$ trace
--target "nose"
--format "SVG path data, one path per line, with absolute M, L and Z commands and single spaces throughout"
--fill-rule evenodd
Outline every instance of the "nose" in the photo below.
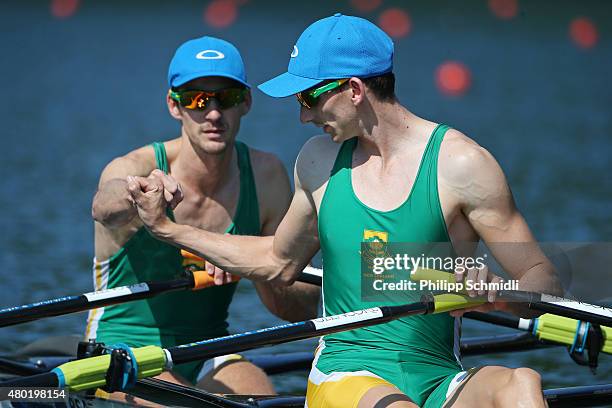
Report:
M 204 117 L 209 121 L 213 121 L 213 122 L 218 120 L 222 117 L 222 113 L 218 102 L 215 98 L 211 98 L 211 100 L 209 100 L 209 104 L 207 108 L 204 112 Z
M 312 110 L 311 110 L 307 108 L 302 105 L 300 105 L 300 121 L 305 124 L 306 123 L 310 122 L 314 119 L 313 118 Z

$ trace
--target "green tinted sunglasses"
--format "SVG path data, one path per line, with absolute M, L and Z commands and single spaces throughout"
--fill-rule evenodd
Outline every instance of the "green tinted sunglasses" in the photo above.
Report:
M 349 80 L 348 78 L 346 79 L 341 79 L 330 82 L 314 89 L 303 91 L 296 94 L 297 99 L 300 104 L 306 108 L 310 109 L 317 105 L 319 100 L 319 97 L 324 94 L 338 88 Z
M 228 109 L 237 105 L 244 101 L 247 92 L 247 88 L 227 88 L 215 91 L 201 90 L 188 90 L 180 92 L 169 90 L 169 97 L 177 102 L 186 109 L 197 110 L 203 110 L 207 109 L 212 99 L 217 100 L 220 108 L 223 109 Z

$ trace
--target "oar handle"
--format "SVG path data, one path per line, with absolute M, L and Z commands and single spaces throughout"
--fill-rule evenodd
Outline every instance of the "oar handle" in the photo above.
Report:
M 578 320 L 551 314 L 544 314 L 535 320 L 533 332 L 539 339 L 567 345 L 572 347 L 577 345 L 576 343 L 581 341 L 587 337 L 588 333 L 580 333 L 581 330 L 587 330 L 583 323 Z M 605 353 L 612 354 L 612 328 L 605 326 L 600 326 L 603 339 L 601 351 Z
M 192 271 L 194 286 L 192 290 L 198 290 L 210 287 L 216 286 L 213 275 L 212 277 L 206 270 L 206 260 L 201 257 L 181 248 L 180 252 L 183 259 L 182 264 L 183 267 Z M 232 274 L 231 282 L 224 282 L 223 284 L 231 283 L 239 281 L 240 277 Z
M 604 344 L 602 348 L 602 351 L 608 354 L 612 354 L 612 328 L 605 326 L 601 326 L 602 331 L 604 339 Z
M 450 293 L 435 295 L 434 298 L 434 309 L 432 313 L 442 313 L 460 309 L 464 309 L 484 304 L 487 301 L 483 298 L 472 298 L 466 295 Z
M 106 354 L 99 356 L 93 357 L 80 360 L 76 360 L 63 364 L 55 369 L 61 373 L 59 385 L 67 387 L 73 391 L 79 391 L 88 389 L 101 387 L 106 384 L 105 377 L 110 364 L 110 354 Z M 167 362 L 166 352 L 161 347 L 155 346 L 145 346 L 132 349 L 133 354 L 136 359 L 138 366 L 138 378 L 143 378 L 155 376 L 161 373 L 166 368 Z
M 439 281 L 443 281 L 451 283 L 456 283 L 455 277 L 453 273 L 432 269 L 424 268 L 418 268 L 410 273 L 410 279 L 413 281 L 433 281 L 431 282 Z
M 207 271 L 203 270 L 199 270 L 197 271 L 193 271 L 192 273 L 194 281 L 194 285 L 192 290 L 199 290 L 210 287 L 217 286 L 214 281 L 214 277 L 210 275 Z M 241 277 L 234 275 L 232 275 L 231 283 L 239 281 Z M 227 282 L 222 284 L 228 284 Z

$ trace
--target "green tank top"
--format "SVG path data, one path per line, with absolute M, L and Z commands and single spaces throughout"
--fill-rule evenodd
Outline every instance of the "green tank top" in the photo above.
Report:
M 153 298 L 107 307 L 90 312 L 87 327 L 87 337 L 109 344 L 123 342 L 131 346 L 158 345 L 168 347 L 227 334 L 227 324 L 228 311 L 237 283 L 232 283 L 192 292 L 184 291 L 163 294 Z M 168 280 L 181 275 L 183 271 L 183 260 L 179 249 L 156 239 L 143 227 L 137 231 L 119 251 L 106 261 L 94 260 L 94 277 L 96 290 L 111 288 L 143 282 Z M 235 145 L 240 173 L 240 193 L 235 215 L 226 233 L 237 235 L 260 235 L 259 209 L 254 178 L 247 145 L 237 141 Z M 153 143 L 158 168 L 168 174 L 168 164 L 163 143 Z
M 318 228 L 324 267 L 323 282 L 323 308 L 326 316 L 377 306 L 382 302 L 362 302 L 361 261 L 361 243 L 373 240 L 402 243 L 450 242 L 438 195 L 437 174 L 437 163 L 440 146 L 448 127 L 444 125 L 438 125 L 431 135 L 424 152 L 412 190 L 404 203 L 392 211 L 381 211 L 368 207 L 357 198 L 352 187 L 352 156 L 357 143 L 357 138 L 345 141 L 339 151 L 320 207 Z M 324 336 L 321 341 L 320 353 L 315 367 L 323 372 L 368 370 L 388 380 L 410 395 L 415 395 L 416 390 L 409 387 L 412 374 L 427 371 L 432 365 L 442 370 L 434 376 L 440 379 L 461 369 L 458 356 L 459 322 L 447 314 L 410 317 L 375 326 Z M 434 387 L 438 382 L 432 380 L 428 386 L 420 376 L 416 386 L 420 392 L 428 387 Z

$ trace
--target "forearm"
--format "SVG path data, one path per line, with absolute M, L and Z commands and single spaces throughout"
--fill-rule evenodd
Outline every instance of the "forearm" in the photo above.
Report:
M 533 265 L 525 272 L 518 281 L 520 290 L 549 294 L 563 297 L 564 291 L 558 279 L 553 266 L 548 260 Z M 542 312 L 535 311 L 528 308 L 526 304 L 510 302 L 507 309 L 515 315 L 525 318 L 534 318 L 540 316 Z
M 92 216 L 94 220 L 109 228 L 114 228 L 119 227 L 128 223 L 137 215 L 137 211 L 134 207 L 128 191 L 127 190 L 125 181 L 120 179 L 115 179 L 107 182 L 97 191 L 92 204 Z
M 519 287 L 523 290 L 560 296 L 564 296 L 564 291 L 553 266 L 548 262 L 543 262 L 535 265 L 525 272 L 519 281 Z
M 262 301 L 271 313 L 284 320 L 293 321 L 298 321 L 316 318 L 318 315 L 318 308 L 321 288 L 314 285 L 301 282 L 295 282 L 290 286 L 284 287 L 268 283 L 256 282 L 255 286 Z
M 278 285 L 290 285 L 297 278 L 300 267 L 287 259 L 275 256 L 273 248 L 274 236 L 263 237 L 222 234 L 214 233 L 187 225 L 178 224 L 167 220 L 167 221 L 149 230 L 159 239 L 198 255 L 225 271 L 254 281 L 267 282 L 273 282 Z
M 510 279 L 518 280 L 520 290 L 563 296 L 563 289 L 554 266 L 542 250 L 526 226 L 521 216 L 520 222 L 516 222 L 514 237 L 517 237 L 521 240 L 498 243 L 488 243 L 489 248 L 502 267 L 507 273 Z

